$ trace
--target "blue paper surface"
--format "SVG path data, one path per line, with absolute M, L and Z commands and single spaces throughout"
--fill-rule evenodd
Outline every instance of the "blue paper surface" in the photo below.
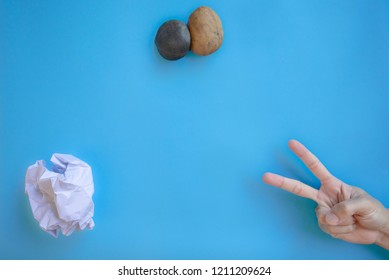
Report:
M 332 238 L 318 229 L 313 202 L 265 185 L 261 181 L 262 172 L 270 171 L 301 180 L 316 187 L 319 183 L 287 148 L 287 141 L 292 138 L 300 140 L 318 156 L 333 174 L 351 184 L 363 188 L 389 208 L 389 1 L 173 1 L 169 0 L 70 1 L 0 1 L 0 259 L 389 259 L 388 252 L 378 247 L 351 244 Z M 55 239 L 43 232 L 33 217 L 24 192 L 24 178 L 27 167 L 38 159 L 48 160 L 54 152 L 73 154 L 92 166 L 95 184 L 95 227 L 93 231 L 75 232 L 72 236 Z M 174 63 L 160 57 L 154 45 L 154 37 L 160 25 L 168 19 L 187 20 L 191 12 L 201 5 L 208 5 L 218 13 L 223 23 L 225 37 L 222 47 L 211 56 L 201 57 L 192 54 Z

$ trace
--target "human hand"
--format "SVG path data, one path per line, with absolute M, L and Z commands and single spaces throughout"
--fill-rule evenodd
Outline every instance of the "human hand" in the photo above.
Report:
M 299 181 L 271 173 L 265 173 L 263 177 L 263 181 L 268 184 L 285 190 L 300 196 L 314 200 L 318 204 L 316 212 L 320 228 L 332 236 L 349 242 L 363 244 L 376 244 L 389 249 L 389 210 L 385 208 L 382 204 L 360 188 L 348 185 L 332 175 L 320 161 L 303 145 L 295 140 L 291 140 L 288 144 L 290 149 L 296 154 L 321 182 L 321 188 L 318 190 Z

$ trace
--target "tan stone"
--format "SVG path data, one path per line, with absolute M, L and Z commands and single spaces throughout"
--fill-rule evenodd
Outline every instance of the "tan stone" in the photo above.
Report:
M 192 52 L 203 56 L 208 55 L 214 52 L 219 49 L 222 43 L 224 35 L 221 21 L 219 17 L 211 8 L 204 6 L 198 8 L 191 14 L 188 22 L 188 26 L 191 36 L 191 48 Z

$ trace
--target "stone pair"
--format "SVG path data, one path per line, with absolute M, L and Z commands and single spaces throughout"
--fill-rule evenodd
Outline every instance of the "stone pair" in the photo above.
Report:
M 155 37 L 155 43 L 161 56 L 168 60 L 177 60 L 185 56 L 190 50 L 194 53 L 203 56 L 211 54 L 220 48 L 224 35 L 221 21 L 218 15 L 209 7 L 202 6 L 198 8 L 191 14 L 187 26 L 184 22 L 177 20 L 169 20 L 161 25 Z

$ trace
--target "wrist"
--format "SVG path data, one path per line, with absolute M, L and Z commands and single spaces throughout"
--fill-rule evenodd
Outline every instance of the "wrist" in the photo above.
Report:
M 385 209 L 382 216 L 382 220 L 383 222 L 379 230 L 379 235 L 376 242 L 374 243 L 379 246 L 380 246 L 389 250 L 389 209 Z

